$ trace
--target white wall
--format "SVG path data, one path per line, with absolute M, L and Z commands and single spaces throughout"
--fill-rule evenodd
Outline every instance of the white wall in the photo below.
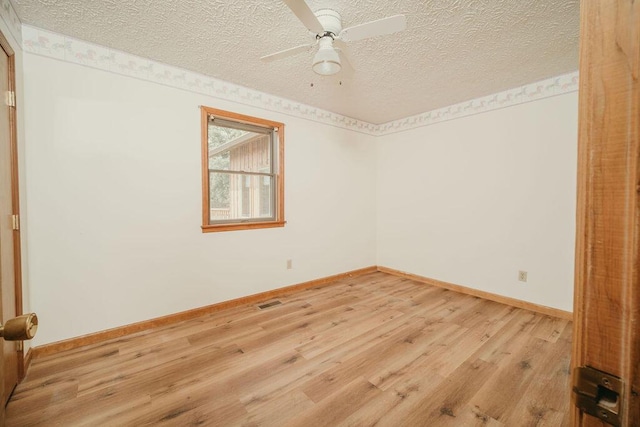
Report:
M 379 265 L 568 311 L 572 310 L 575 224 L 577 146 L 577 92 L 558 96 L 386 136 L 378 139 L 377 213 L 377 261 Z M 528 271 L 528 283 L 517 282 L 518 270 Z
M 572 306 L 577 120 L 577 93 L 571 93 L 376 138 L 372 136 L 311 121 L 24 52 L 24 99 L 18 99 L 24 108 L 26 144 L 22 143 L 23 178 L 23 227 L 26 237 L 24 264 L 29 289 L 25 298 L 42 319 L 35 346 L 376 264 L 569 311 Z M 204 234 L 200 233 L 201 193 L 199 104 L 286 123 L 286 228 Z M 530 272 L 527 284 L 516 281 L 518 269 Z M 286 270 L 286 259 L 293 259 L 294 270 Z
M 40 327 L 35 346 L 206 305 L 375 264 L 375 143 L 371 136 L 76 65 L 24 53 L 27 142 L 26 162 L 29 239 L 28 251 L 32 309 L 40 316 Z M 201 227 L 200 104 L 285 122 L 286 228 L 202 234 Z M 286 270 L 286 259 L 293 259 L 293 270 Z

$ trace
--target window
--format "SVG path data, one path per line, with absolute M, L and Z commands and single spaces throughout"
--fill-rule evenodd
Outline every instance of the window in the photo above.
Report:
M 211 232 L 284 226 L 284 124 L 201 106 L 202 114 L 203 193 L 203 232 Z

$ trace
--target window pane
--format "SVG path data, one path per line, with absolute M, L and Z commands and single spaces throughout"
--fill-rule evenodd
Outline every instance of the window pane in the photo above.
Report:
M 270 219 L 274 218 L 273 206 L 274 194 L 274 177 L 267 175 L 233 174 L 221 172 L 211 172 L 209 177 L 210 181 L 210 222 L 235 220 Z
M 230 170 L 252 172 L 257 172 L 265 170 L 271 172 L 272 137 L 272 133 L 260 133 L 229 128 L 209 123 L 209 169 L 222 170 Z
M 209 157 L 209 169 L 216 170 L 230 170 L 230 154 L 228 150 L 219 154 Z
M 210 174 L 210 206 L 212 209 L 219 209 L 221 213 L 225 210 L 229 211 L 230 205 L 230 176 L 227 174 Z M 214 219 L 214 215 L 212 215 L 210 219 Z
M 209 150 L 217 148 L 243 135 L 248 133 L 247 131 L 214 125 L 212 121 L 211 123 L 210 121 L 208 131 L 208 140 Z

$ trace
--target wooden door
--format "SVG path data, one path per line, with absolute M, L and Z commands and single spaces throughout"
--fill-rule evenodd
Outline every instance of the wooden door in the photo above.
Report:
M 15 135 L 15 110 L 11 104 L 16 105 L 6 93 L 14 91 L 14 64 L 13 52 L 4 37 L 0 33 L 0 93 L 2 97 L 0 104 L 0 277 L 1 305 L 0 312 L 3 325 L 8 319 L 16 316 L 21 309 L 20 288 L 20 239 L 14 217 L 18 213 L 17 158 Z M 0 347 L 3 362 L 2 379 L 0 394 L 0 405 L 3 416 L 4 407 L 13 390 L 17 384 L 22 364 L 22 354 L 18 352 L 18 343 L 2 340 Z
M 598 394 L 595 400 L 619 413 L 617 417 L 595 408 L 612 423 L 618 418 L 618 425 L 640 427 L 640 290 L 639 286 L 640 166 L 640 0 L 583 0 L 581 4 L 578 199 L 573 367 L 589 367 L 597 369 L 594 386 Z M 584 406 L 573 410 L 572 418 L 576 426 L 605 426 L 611 424 L 587 413 Z M 622 379 L 620 398 L 609 392 L 606 383 L 611 383 L 600 372 Z M 577 371 L 573 369 L 574 387 L 578 378 Z

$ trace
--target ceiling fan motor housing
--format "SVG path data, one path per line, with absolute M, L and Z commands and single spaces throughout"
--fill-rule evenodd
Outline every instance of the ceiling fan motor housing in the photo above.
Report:
M 339 13 L 333 10 L 329 9 L 321 9 L 317 11 L 316 10 L 315 14 L 318 20 L 322 25 L 325 31 L 333 34 L 332 38 L 335 38 L 342 31 L 341 17 Z M 321 38 L 326 36 L 322 34 L 318 34 L 317 37 Z

